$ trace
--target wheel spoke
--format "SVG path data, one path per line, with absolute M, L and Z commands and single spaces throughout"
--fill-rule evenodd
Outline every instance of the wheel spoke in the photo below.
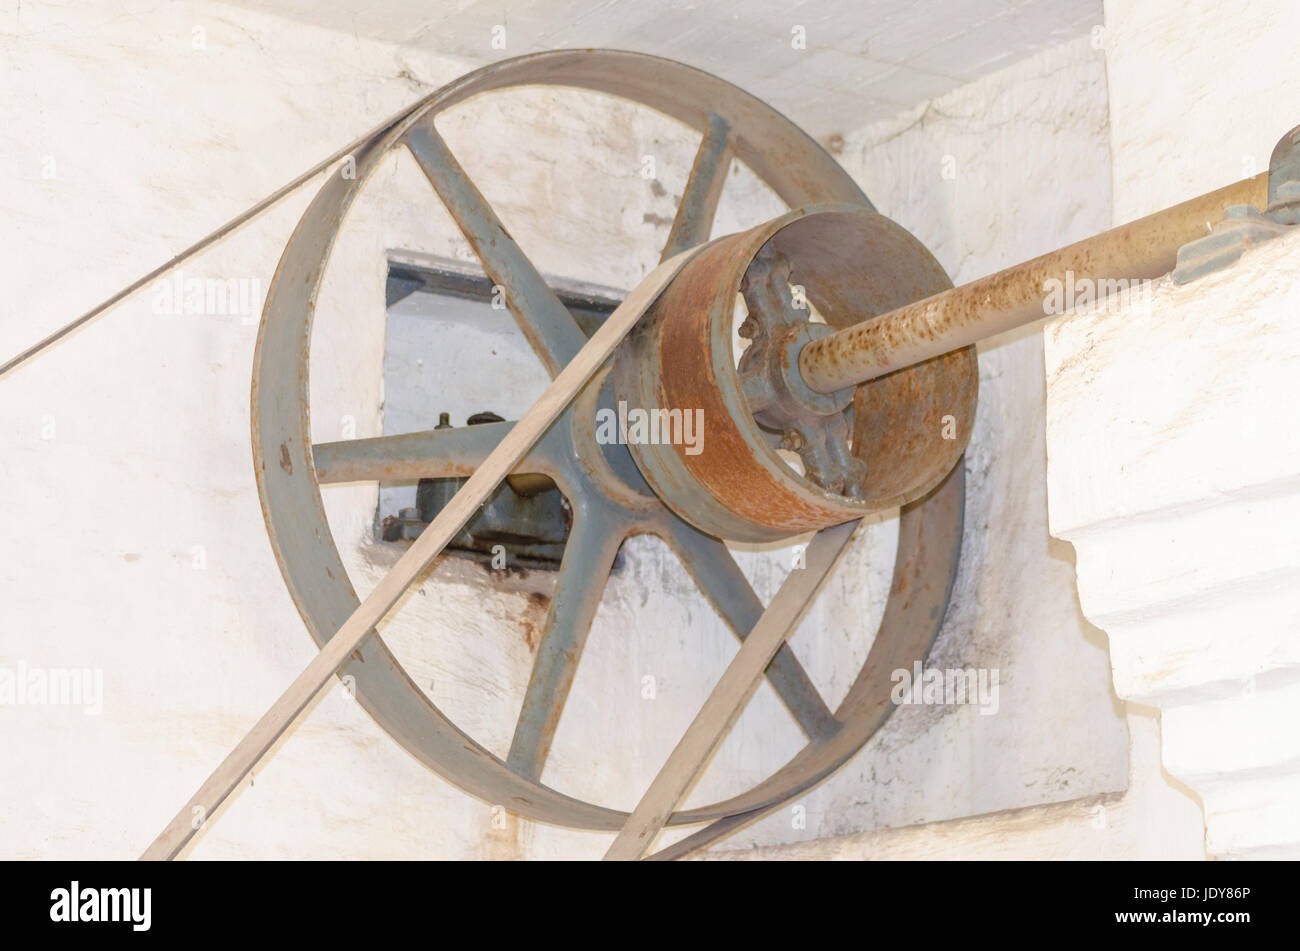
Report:
M 698 149 L 661 258 L 665 260 L 677 253 L 708 241 L 717 207 L 732 159 L 729 124 L 717 115 L 709 113 L 707 127 Z
M 313 444 L 312 451 L 318 482 L 322 484 L 361 481 L 395 481 L 421 478 L 468 477 L 488 456 L 515 424 L 509 420 L 454 428 L 439 429 L 403 434 Z M 520 462 L 515 471 L 552 474 L 547 434 Z
M 763 612 L 763 605 L 727 547 L 717 539 L 696 530 L 680 520 L 675 519 L 664 535 L 704 595 L 742 641 L 747 637 Z M 766 669 L 768 681 L 805 734 L 814 741 L 831 737 L 840 726 L 789 645 L 783 643 Z
M 556 376 L 586 342 L 586 338 L 573 317 L 505 228 L 487 201 L 467 175 L 429 120 L 413 129 L 407 134 L 406 145 L 479 258 L 485 271 L 503 290 L 504 299 L 524 334 L 552 377 Z
M 567 541 L 559 574 L 507 760 L 509 768 L 531 779 L 539 779 L 549 752 L 611 566 L 626 533 L 621 521 L 595 506 L 575 508 L 574 522 Z
M 859 523 L 855 521 L 824 529 L 810 542 L 806 567 L 788 575 L 770 605 L 766 608 L 713 690 L 607 851 L 606 860 L 639 860 L 651 846 L 743 711 L 760 680 L 765 665 L 796 627 L 851 539 Z

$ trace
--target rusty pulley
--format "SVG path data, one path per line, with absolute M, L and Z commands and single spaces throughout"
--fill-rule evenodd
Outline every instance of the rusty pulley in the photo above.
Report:
M 821 395 L 801 383 L 797 356 L 809 342 L 952 286 L 939 263 L 911 234 L 882 216 L 861 206 L 820 205 L 798 209 L 748 231 L 718 239 L 688 263 L 651 308 L 620 352 L 616 370 L 616 394 L 633 406 L 700 407 L 710 427 L 701 451 L 692 453 L 672 441 L 637 445 L 632 450 L 646 480 L 677 515 L 709 534 L 741 541 L 773 541 L 900 506 L 923 496 L 950 472 L 965 449 L 972 428 L 978 380 L 973 346 L 865 385 Z M 738 296 L 746 313 L 739 330 L 749 345 L 738 365 L 733 353 L 733 328 Z M 799 456 L 797 466 L 778 449 Z

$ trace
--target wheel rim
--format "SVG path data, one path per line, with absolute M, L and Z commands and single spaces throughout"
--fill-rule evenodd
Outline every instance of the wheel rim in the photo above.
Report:
M 371 141 L 355 155 L 355 178 L 331 176 L 301 219 L 282 255 L 268 294 L 255 353 L 252 393 L 253 453 L 259 493 L 273 549 L 296 606 L 316 642 L 323 645 L 359 603 L 329 528 L 321 497 L 309 418 L 309 347 L 316 297 L 342 218 L 382 156 L 434 115 L 479 93 L 522 85 L 544 84 L 587 89 L 633 100 L 705 132 L 714 116 L 722 116 L 731 128 L 730 150 L 791 206 L 836 200 L 872 207 L 850 177 L 808 136 L 761 101 L 719 79 L 674 62 L 640 54 L 600 51 L 559 51 L 506 60 L 462 77 L 435 93 L 422 109 Z M 890 672 L 924 658 L 942 622 L 960 551 L 964 486 L 962 463 L 927 498 L 902 508 L 892 590 L 879 631 L 860 673 L 830 722 L 809 713 L 801 722 L 813 740 L 781 769 L 745 792 L 722 802 L 675 813 L 669 824 L 694 823 L 773 807 L 812 787 L 856 752 L 889 717 Z M 592 830 L 620 829 L 626 813 L 580 800 L 540 783 L 522 756 L 501 760 L 462 731 L 430 701 L 376 634 L 339 673 L 354 678 L 356 700 L 413 756 L 464 791 L 532 820 Z M 539 444 L 536 469 L 554 477 L 578 511 L 575 527 L 629 518 L 643 531 L 665 538 L 711 602 L 734 629 L 748 630 L 762 608 L 756 597 L 730 592 L 723 603 L 696 575 L 727 549 L 701 533 L 681 533 L 665 510 L 636 512 L 633 499 L 615 512 L 583 495 L 585 480 L 596 480 L 609 489 L 609 474 L 578 465 L 566 444 L 581 397 Z

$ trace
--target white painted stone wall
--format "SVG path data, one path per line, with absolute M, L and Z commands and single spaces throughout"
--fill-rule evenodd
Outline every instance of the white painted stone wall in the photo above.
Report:
M 104 670 L 104 714 L 35 706 L 0 709 L 6 757 L 27 767 L 9 774 L 0 815 L 0 855 L 122 857 L 137 854 L 313 653 L 266 542 L 248 452 L 248 385 L 259 298 L 252 315 L 158 315 L 153 291 L 144 293 L 0 385 L 0 516 L 4 521 L 0 663 Z M 463 72 L 456 60 L 205 3 L 105 8 L 27 2 L 0 21 L 7 112 L 0 161 L 14 172 L 0 202 L 7 244 L 0 258 L 0 353 L 11 354 L 137 277 L 418 95 Z M 963 570 L 938 655 L 945 663 L 1001 669 L 1000 713 L 906 708 L 848 768 L 804 800 L 806 827 L 779 813 L 732 844 L 774 843 L 1065 800 L 1124 787 L 1125 727 L 1110 698 L 1104 641 L 1078 615 L 1068 551 L 1047 539 L 1043 493 L 1041 351 L 1033 333 L 984 347 Z M 883 210 L 914 230 L 960 281 L 1097 230 L 1108 216 L 1106 102 L 1100 55 L 1082 40 L 1056 49 L 940 99 L 916 114 L 848 136 L 842 160 Z M 517 91 L 472 104 L 441 123 L 449 142 L 542 271 L 629 288 L 652 266 L 694 151 L 694 136 L 657 117 L 584 94 Z M 419 767 L 339 691 L 320 706 L 195 849 L 195 857 L 438 857 L 598 856 L 606 838 L 507 820 Z M 631 544 L 626 571 L 611 580 L 545 778 L 560 789 L 626 808 L 649 781 L 734 650 L 734 641 L 657 541 Z M 409 159 L 392 155 L 349 215 L 322 299 L 313 346 L 313 429 L 318 440 L 380 431 L 384 250 L 393 247 L 468 258 L 468 250 Z M 492 590 L 477 567 L 446 559 L 383 634 L 436 701 L 491 750 L 505 752 L 531 660 L 527 631 L 542 619 L 526 595 L 551 583 L 544 575 Z M 841 697 L 867 648 L 887 590 L 893 537 L 888 521 L 866 533 L 793 642 L 828 699 Z M 764 686 L 692 797 L 718 797 L 750 785 L 796 751 L 800 736 Z M 266 282 L 311 188 L 184 267 L 187 275 Z M 374 488 L 337 486 L 326 491 L 335 534 L 363 591 L 393 561 L 394 550 L 369 543 Z M 741 170 L 729 181 L 718 232 L 753 225 L 782 208 Z M 776 590 L 787 556 L 755 553 L 742 558 L 761 595 Z M 662 196 L 639 174 L 643 155 L 656 155 Z M 645 675 L 657 678 L 657 699 L 640 699 Z
M 1295 104 L 1300 97 L 1300 72 L 1288 42 L 1300 25 L 1300 6 L 1287 0 L 1247 0 L 1229 5 L 1210 0 L 1122 0 L 1105 4 L 1108 83 L 1111 90 L 1111 139 L 1114 167 L 1114 223 L 1125 222 L 1234 181 L 1266 170 L 1271 150 L 1283 133 L 1300 123 Z

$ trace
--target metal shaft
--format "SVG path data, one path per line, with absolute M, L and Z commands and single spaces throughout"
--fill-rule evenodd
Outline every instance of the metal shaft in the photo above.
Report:
M 1044 317 L 1046 283 L 1053 280 L 1065 282 L 1069 271 L 1076 285 L 1083 280 L 1091 281 L 1098 301 L 1130 286 L 1130 281 L 1154 278 L 1173 270 L 1179 247 L 1208 233 L 1230 205 L 1253 205 L 1261 209 L 1268 204 L 1268 173 L 1265 172 L 953 289 L 899 308 L 806 344 L 798 357 L 803 381 L 816 392 L 829 393 L 941 355 Z

